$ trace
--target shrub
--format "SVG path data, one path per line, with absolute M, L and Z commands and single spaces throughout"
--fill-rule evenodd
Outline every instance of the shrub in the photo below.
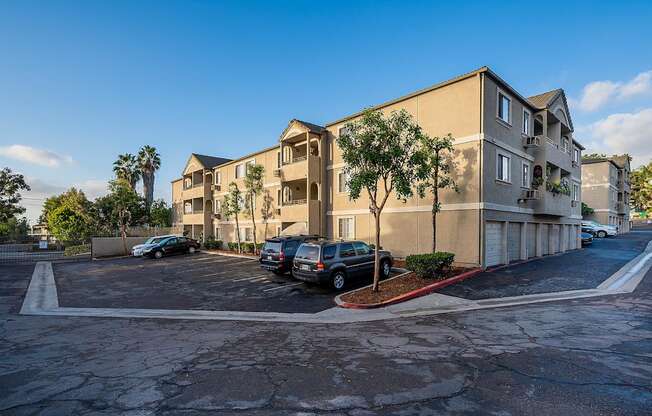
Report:
M 433 253 L 406 256 L 406 268 L 416 273 L 418 277 L 427 278 L 441 278 L 441 275 L 444 270 L 452 265 L 454 258 L 454 254 L 446 252 L 437 252 Z
M 64 256 L 73 256 L 81 254 L 90 253 L 91 251 L 91 245 L 89 244 L 83 244 L 81 245 L 77 245 L 69 246 L 64 249 Z
M 214 248 L 217 249 L 223 249 L 223 241 L 221 240 L 215 240 L 214 244 Z
M 265 243 L 259 243 L 255 246 L 257 247 L 257 251 L 261 251 Z
M 228 242 L 227 245 L 229 250 L 232 251 L 237 251 L 238 247 L 238 246 L 237 242 Z
M 242 246 L 243 252 L 248 253 L 252 253 L 254 250 L 254 245 L 255 244 L 246 242 L 242 244 Z
M 209 237 L 204 244 L 205 248 L 208 249 L 221 249 L 222 247 L 222 241 L 220 240 L 215 240 L 214 237 Z

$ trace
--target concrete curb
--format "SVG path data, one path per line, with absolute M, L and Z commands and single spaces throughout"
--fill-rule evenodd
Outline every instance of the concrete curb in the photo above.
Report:
M 255 261 L 259 260 L 258 259 L 258 257 L 244 255 L 236 254 L 229 253 L 215 252 L 204 250 L 200 250 L 199 252 L 201 253 L 213 255 L 218 255 L 228 257 L 240 258 Z
M 370 285 L 341 294 L 335 297 L 335 302 L 339 307 L 351 309 L 374 309 L 400 303 L 429 294 L 436 290 L 464 280 L 476 275 L 483 271 L 481 268 L 476 268 L 445 280 L 435 282 L 429 285 L 423 287 L 400 295 L 382 302 L 370 304 L 364 304 L 347 302 L 341 299 L 345 295 L 373 287 Z M 403 276 L 410 271 L 407 271 L 390 279 L 385 280 L 384 282 L 392 280 Z

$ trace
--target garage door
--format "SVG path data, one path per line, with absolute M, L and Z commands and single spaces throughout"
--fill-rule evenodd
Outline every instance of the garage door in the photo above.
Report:
M 569 249 L 573 249 L 577 248 L 576 239 L 577 241 L 576 232 L 576 227 L 575 225 L 571 225 L 567 228 L 569 228 L 569 240 L 568 238 L 569 244 Z
M 536 256 L 536 224 L 529 223 L 527 226 L 527 254 L 528 258 Z
M 550 254 L 549 247 L 549 226 L 546 224 L 541 224 L 542 230 L 541 240 L 542 244 L 542 255 L 546 255 Z
M 508 248 L 509 262 L 515 261 L 520 259 L 520 231 L 521 223 L 509 223 L 508 234 L 508 238 L 507 242 Z
M 560 243 L 559 236 L 559 226 L 557 225 L 551 225 L 549 226 L 550 238 L 550 249 L 549 247 L 550 254 L 553 254 L 559 252 Z
M 486 266 L 491 266 L 503 263 L 502 262 L 502 246 L 501 241 L 502 227 L 502 223 L 498 222 L 491 222 L 487 221 L 485 229 L 485 256 Z

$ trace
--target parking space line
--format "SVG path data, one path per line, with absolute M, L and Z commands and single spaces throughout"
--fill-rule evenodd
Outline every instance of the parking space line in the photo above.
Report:
M 295 286 L 303 284 L 303 282 L 297 282 L 299 283 L 288 284 L 284 284 L 280 286 L 267 289 L 264 289 L 265 292 L 273 291 L 281 289 L 289 288 Z
M 233 279 L 233 282 L 237 282 L 249 280 L 254 280 L 263 277 L 268 277 L 268 275 L 266 274 L 258 274 L 260 275 L 250 276 L 245 278 Z

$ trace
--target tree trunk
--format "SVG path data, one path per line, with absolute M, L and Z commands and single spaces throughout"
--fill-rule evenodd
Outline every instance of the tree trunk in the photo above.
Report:
M 374 274 L 372 291 L 377 292 L 379 291 L 380 269 L 379 253 L 380 247 L 380 212 L 376 209 L 374 213 L 375 223 L 375 246 L 374 251 L 375 255 L 374 264 Z
M 254 249 L 253 251 L 255 256 L 256 252 L 257 254 L 257 245 L 256 228 L 256 224 L 254 214 L 255 210 L 254 209 L 254 200 L 255 196 L 251 194 L 250 201 L 250 205 L 252 224 L 253 233 Z
M 125 224 L 121 224 L 121 236 L 123 244 L 124 252 L 125 255 L 128 255 L 128 252 L 126 240 L 126 229 Z
M 241 253 L 241 243 L 239 229 L 239 223 L 238 214 L 236 211 L 235 215 L 236 227 L 236 232 L 238 249 L 238 253 Z
M 147 211 L 149 212 L 149 208 L 151 205 L 153 198 L 153 181 L 154 183 L 153 173 L 149 172 L 143 172 L 143 194 L 144 194 Z
M 432 225 L 433 229 L 432 244 L 432 249 L 433 253 L 436 252 L 436 240 L 437 226 L 436 217 L 437 219 L 438 202 L 439 198 L 438 197 L 438 188 L 435 188 L 434 195 L 432 211 Z
M 264 237 L 265 241 L 267 239 L 268 231 L 268 223 L 266 219 L 264 225 L 265 225 L 264 232 Z

